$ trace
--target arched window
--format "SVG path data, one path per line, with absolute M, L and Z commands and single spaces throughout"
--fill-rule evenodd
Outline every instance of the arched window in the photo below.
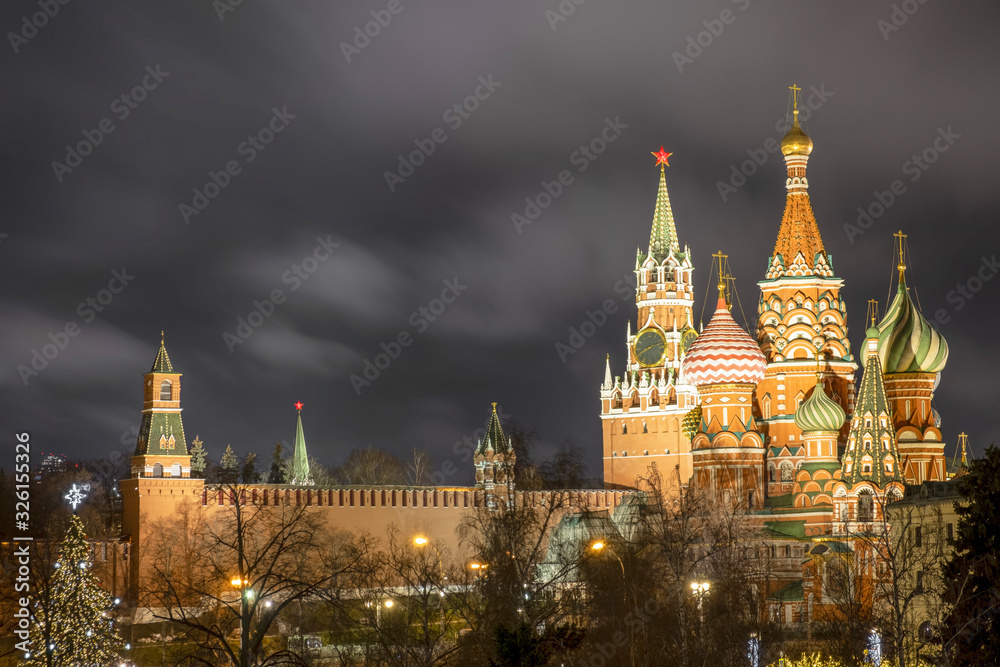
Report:
M 155 463 L 153 466 L 152 476 L 159 478 L 163 477 L 163 466 L 159 463 Z
M 771 463 L 768 467 L 769 477 L 769 482 L 776 482 L 776 467 Z
M 925 621 L 920 625 L 919 630 L 919 635 L 921 640 L 926 641 L 931 641 L 934 637 L 934 631 L 932 623 L 929 621 Z
M 643 432 L 644 434 L 648 433 L 648 428 L 646 422 L 643 422 Z
M 858 521 L 865 522 L 869 522 L 873 521 L 874 511 L 874 499 L 869 491 L 862 491 L 858 497 Z
M 622 434 L 626 434 L 628 433 L 627 428 L 627 424 L 623 423 L 622 428 Z
M 771 400 L 769 396 L 765 396 L 762 402 L 762 410 L 764 419 L 770 419 L 771 415 Z
M 168 401 L 172 400 L 171 389 L 171 384 L 169 380 L 163 380 L 160 387 L 160 401 Z
M 182 476 L 181 468 L 181 464 L 174 464 L 171 466 L 170 473 L 171 477 L 175 477 L 178 478 Z

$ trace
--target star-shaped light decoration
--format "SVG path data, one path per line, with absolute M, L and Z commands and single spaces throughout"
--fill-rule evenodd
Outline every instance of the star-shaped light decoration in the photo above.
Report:
M 295 408 L 299 411 L 301 411 L 304 405 L 301 401 L 294 403 Z
M 666 152 L 661 144 L 661 149 L 657 152 L 652 152 L 650 153 L 656 157 L 656 165 L 660 165 L 669 166 L 668 160 L 672 153 Z
M 74 512 L 83 501 L 90 489 L 90 485 L 87 484 L 80 486 L 74 483 L 71 488 L 68 494 L 63 497 L 69 502 Z

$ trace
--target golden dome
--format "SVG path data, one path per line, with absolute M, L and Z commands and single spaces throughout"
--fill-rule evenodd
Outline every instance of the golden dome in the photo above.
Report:
M 784 156 L 793 155 L 809 155 L 813 148 L 813 142 L 801 129 L 798 119 L 798 110 L 794 110 L 793 126 L 781 141 L 781 150 Z

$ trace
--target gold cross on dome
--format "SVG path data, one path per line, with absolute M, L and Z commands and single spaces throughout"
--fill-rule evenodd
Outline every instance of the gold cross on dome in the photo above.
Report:
M 788 88 L 793 92 L 793 109 L 797 111 L 797 93 L 801 91 L 801 88 L 794 84 Z

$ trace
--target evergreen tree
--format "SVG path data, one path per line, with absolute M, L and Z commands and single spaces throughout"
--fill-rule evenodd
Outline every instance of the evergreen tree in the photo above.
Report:
M 240 468 L 240 479 L 243 484 L 252 484 L 258 482 L 258 475 L 256 469 L 256 453 L 248 453 L 245 457 Z
M 191 461 L 191 477 L 204 477 L 206 466 L 206 452 L 198 435 L 196 435 L 192 443 L 192 447 L 190 451 Z
M 234 484 L 237 482 L 238 470 L 238 463 L 237 458 L 231 447 L 228 443 L 227 447 L 220 461 L 220 475 L 222 483 L 229 484 Z
M 1000 652 L 1000 622 L 996 621 L 1000 610 L 1000 543 L 997 536 L 997 527 L 1000 523 L 1000 449 L 990 444 L 983 458 L 971 462 L 968 474 L 960 478 L 959 490 L 966 502 L 956 503 L 956 511 L 959 516 L 955 545 L 956 553 L 945 568 L 945 580 L 948 585 L 944 596 L 945 602 L 954 605 L 942 631 L 946 652 L 955 664 L 970 665 L 993 665 Z
M 283 484 L 287 483 L 286 468 L 283 457 L 283 445 L 279 440 L 275 445 L 273 452 L 269 474 L 267 480 L 268 484 Z
M 29 636 L 31 649 L 24 664 L 39 667 L 75 667 L 81 665 L 107 665 L 118 664 L 124 644 L 114 626 L 113 605 L 110 595 L 100 587 L 98 579 L 91 571 L 92 565 L 82 523 L 74 514 L 62 545 L 56 571 L 52 578 L 50 597 L 46 606 L 36 612 Z

